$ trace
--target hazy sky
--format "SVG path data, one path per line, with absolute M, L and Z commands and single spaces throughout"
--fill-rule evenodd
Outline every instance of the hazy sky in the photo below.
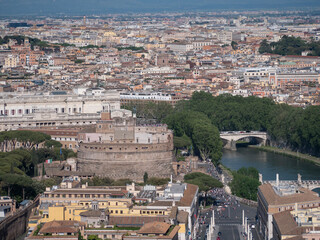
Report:
M 101 14 L 108 13 L 131 12 L 151 12 L 174 11 L 204 10 L 211 11 L 225 9 L 275 9 L 309 7 L 309 8 L 320 7 L 320 0 L 0 0 L 0 16 L 11 15 L 35 15 L 58 14 L 60 13 L 78 15 L 76 14 Z

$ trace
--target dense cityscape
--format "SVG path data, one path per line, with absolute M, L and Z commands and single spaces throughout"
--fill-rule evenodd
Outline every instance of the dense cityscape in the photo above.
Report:
M 292 10 L 234 10 L 177 12 L 130 13 L 67 15 L 31 15 L 8 16 L 0 10 L 0 239 L 52 240 L 65 239 L 181 240 L 203 239 L 210 240 L 320 240 L 320 13 L 317 9 Z

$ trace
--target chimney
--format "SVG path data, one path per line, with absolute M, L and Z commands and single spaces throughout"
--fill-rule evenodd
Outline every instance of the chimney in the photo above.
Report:
M 279 174 L 277 172 L 276 177 L 276 186 L 279 187 Z

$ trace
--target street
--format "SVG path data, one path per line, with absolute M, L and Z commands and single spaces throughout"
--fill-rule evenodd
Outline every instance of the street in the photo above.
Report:
M 215 213 L 215 224 L 212 240 L 220 239 L 233 240 L 243 240 L 248 238 L 244 233 L 244 228 L 242 225 L 242 216 L 244 211 L 244 215 L 248 220 L 248 224 L 252 231 L 253 239 L 261 239 L 258 234 L 256 227 L 255 229 L 256 221 L 256 214 L 257 210 L 256 207 L 252 207 L 241 203 L 237 201 L 234 197 L 226 193 L 223 189 L 215 188 L 207 192 L 207 197 L 210 197 L 216 200 L 216 205 L 206 209 L 202 210 L 202 211 L 199 217 L 199 228 L 197 234 L 197 239 L 207 239 L 209 228 L 209 224 L 211 220 L 212 214 L 213 209 Z M 213 177 L 221 179 L 222 172 L 220 172 L 212 166 L 208 166 L 208 171 Z M 228 177 L 227 181 L 232 180 Z

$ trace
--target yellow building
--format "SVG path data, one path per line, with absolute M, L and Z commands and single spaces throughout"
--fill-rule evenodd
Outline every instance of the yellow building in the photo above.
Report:
M 81 221 L 80 214 L 90 209 L 108 209 L 110 216 L 121 216 L 125 217 L 146 216 L 168 216 L 171 211 L 171 206 L 162 207 L 146 206 L 140 206 L 134 205 L 132 199 L 128 195 L 124 187 L 89 187 L 83 184 L 82 188 L 63 188 L 51 190 L 48 188 L 40 199 L 40 203 L 39 212 L 41 216 L 38 223 L 56 220 L 70 220 Z

